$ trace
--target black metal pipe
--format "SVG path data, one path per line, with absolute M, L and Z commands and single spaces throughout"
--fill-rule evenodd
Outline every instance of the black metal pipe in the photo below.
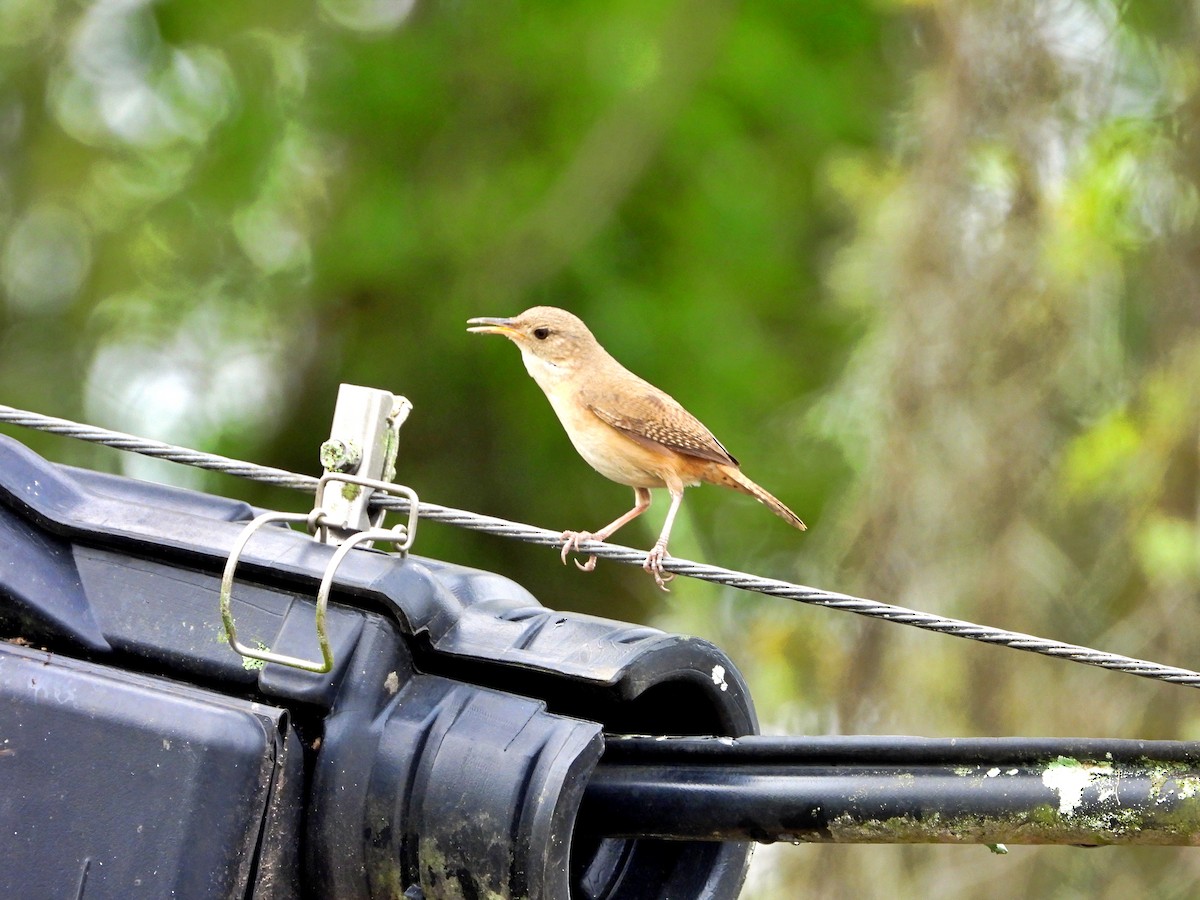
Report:
M 1094 845 L 1121 844 L 1200 845 L 1200 743 L 1088 739 L 929 739 L 904 737 L 738 738 L 623 738 L 608 736 L 605 753 L 587 789 L 577 828 L 600 836 L 760 842 L 1055 844 Z

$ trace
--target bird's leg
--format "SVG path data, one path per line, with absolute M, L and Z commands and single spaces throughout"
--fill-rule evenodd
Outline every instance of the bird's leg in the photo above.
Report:
M 659 588 L 669 593 L 666 583 L 674 579 L 676 574 L 663 571 L 663 561 L 667 555 L 667 545 L 675 517 L 683 497 L 683 487 L 668 486 L 671 496 L 671 502 L 661 534 L 649 553 L 643 567 L 645 571 L 653 575 Z
M 590 540 L 604 541 L 620 528 L 644 512 L 651 505 L 651 494 L 647 488 L 635 487 L 635 504 L 633 508 L 597 532 L 586 532 L 564 531 L 562 535 L 563 545 L 561 556 L 562 561 L 565 566 L 569 553 L 578 552 L 580 543 Z M 593 555 L 584 564 L 575 559 L 576 566 L 582 571 L 591 571 L 595 568 L 597 557 Z

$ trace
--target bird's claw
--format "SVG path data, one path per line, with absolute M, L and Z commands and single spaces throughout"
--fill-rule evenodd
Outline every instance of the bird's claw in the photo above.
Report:
M 653 576 L 658 587 L 665 592 L 670 592 L 667 584 L 676 577 L 676 573 L 664 571 L 663 562 L 668 555 L 665 544 L 657 543 L 649 552 L 642 568 Z M 600 536 L 587 532 L 563 531 L 562 538 L 563 544 L 560 555 L 564 566 L 572 553 L 581 553 L 581 543 L 593 540 L 602 540 Z M 582 563 L 577 559 L 572 560 L 578 569 L 588 573 L 596 569 L 597 555 L 589 555 L 588 559 Z
M 665 592 L 671 592 L 666 585 L 676 577 L 676 573 L 663 571 L 663 561 L 668 556 L 665 544 L 657 543 L 649 552 L 643 567 L 645 571 L 653 576 L 658 587 Z
M 568 557 L 571 553 L 578 553 L 582 542 L 593 540 L 595 536 L 591 533 L 587 532 L 564 531 L 562 535 L 563 545 L 561 552 L 562 563 L 566 565 Z M 586 562 L 580 563 L 578 559 L 572 560 L 580 571 L 589 572 L 594 571 L 598 558 L 591 554 Z

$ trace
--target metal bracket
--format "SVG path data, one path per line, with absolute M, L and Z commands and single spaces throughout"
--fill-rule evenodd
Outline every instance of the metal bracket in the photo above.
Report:
M 330 483 L 337 482 L 369 490 L 359 492 L 369 499 L 375 491 L 403 496 L 409 503 L 407 524 L 398 526 L 386 531 L 391 537 L 377 539 L 396 542 L 396 550 L 405 555 L 414 542 L 419 516 L 419 499 L 415 491 L 404 485 L 347 474 L 326 471 L 318 483 L 317 496 L 322 496 Z M 324 543 L 331 543 L 329 517 L 325 510 L 320 510 L 323 514 L 317 524 L 316 537 Z M 379 509 L 371 525 L 362 531 L 355 532 L 343 540 L 361 542 L 360 535 L 368 531 L 380 531 L 385 510 Z
M 413 544 L 419 515 L 419 500 L 413 489 L 393 483 L 399 429 L 413 407 L 407 399 L 382 390 L 341 384 L 330 439 L 322 445 L 320 455 L 325 472 L 318 484 L 314 509 L 308 514 L 269 512 L 261 514 L 246 525 L 235 542 L 223 571 L 219 598 L 222 621 L 231 647 L 245 658 L 275 663 L 315 673 L 329 673 L 334 663 L 326 625 L 326 610 L 336 571 L 352 549 L 378 541 L 392 543 L 402 557 Z M 310 660 L 248 646 L 238 640 L 232 609 L 232 588 L 237 565 L 251 537 L 259 528 L 275 522 L 302 523 L 320 542 L 338 545 L 323 574 L 316 598 L 316 632 L 322 660 Z M 376 491 L 399 495 L 408 501 L 408 523 L 386 529 L 381 526 L 387 510 L 370 511 L 369 502 Z
M 394 480 L 399 430 L 413 408 L 409 400 L 386 391 L 342 383 L 339 392 L 329 439 L 321 445 L 320 459 L 326 473 L 317 492 L 316 505 L 327 513 L 327 523 L 320 536 L 324 543 L 338 543 L 359 532 L 380 527 L 385 511 L 379 510 L 373 515 L 368 511 L 372 494 L 383 483 L 390 484 Z M 361 481 L 344 478 L 333 479 L 334 475 L 358 477 Z

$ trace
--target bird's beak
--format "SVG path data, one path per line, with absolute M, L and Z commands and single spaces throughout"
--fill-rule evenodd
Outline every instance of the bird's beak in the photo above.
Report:
M 506 318 L 482 317 L 468 319 L 468 325 L 473 326 L 466 329 L 470 332 L 485 334 L 500 334 L 511 338 L 516 336 L 520 333 L 512 327 L 512 319 Z

